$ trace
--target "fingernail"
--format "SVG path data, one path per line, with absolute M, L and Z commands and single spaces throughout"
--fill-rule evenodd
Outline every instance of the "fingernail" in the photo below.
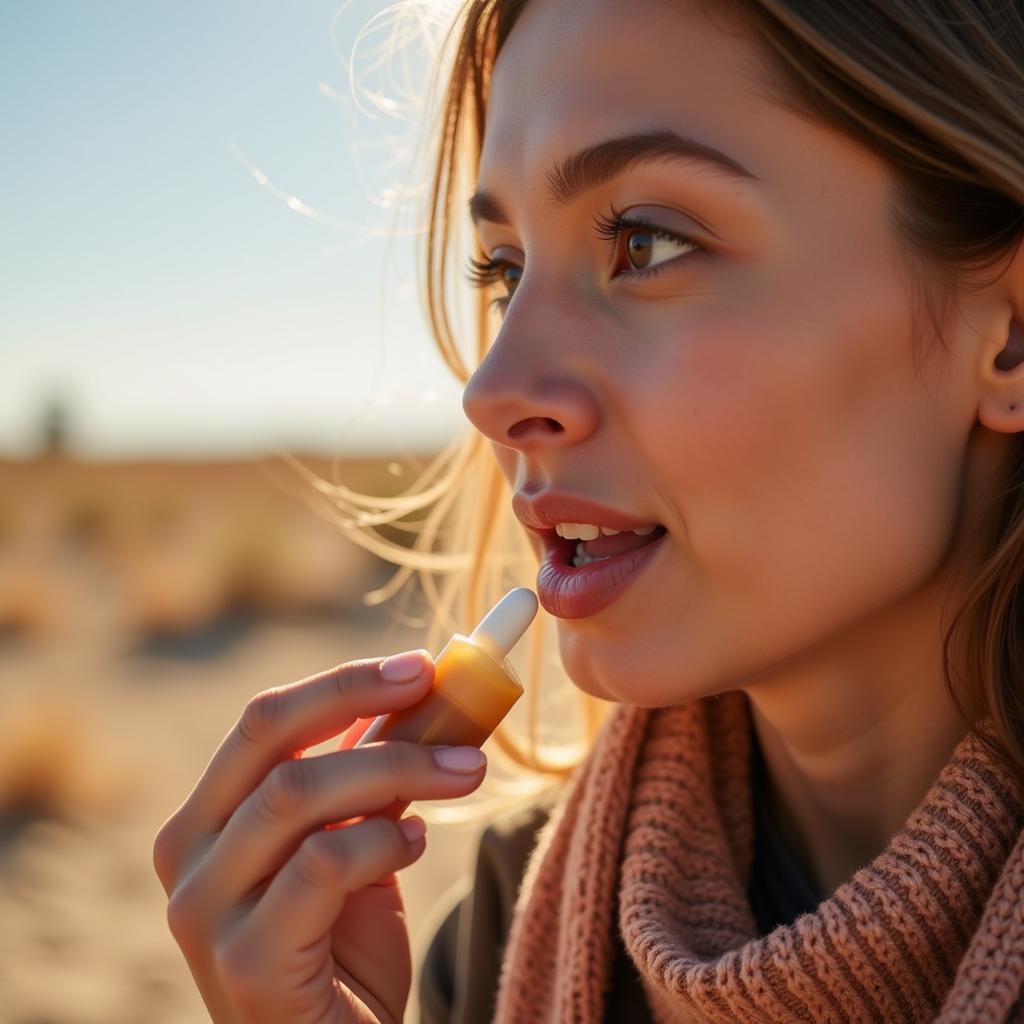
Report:
M 387 658 L 380 665 L 380 671 L 382 678 L 389 682 L 396 683 L 408 683 L 420 677 L 424 670 L 429 656 L 427 651 L 420 649 L 395 655 Z
M 441 768 L 447 771 L 462 773 L 471 773 L 480 769 L 485 763 L 485 758 L 483 754 L 478 748 L 470 746 L 456 746 L 434 750 L 434 756 L 436 761 Z
M 409 842 L 414 843 L 424 836 L 426 829 L 426 825 L 423 819 L 416 816 L 411 816 L 398 822 L 399 827 L 402 831 Z

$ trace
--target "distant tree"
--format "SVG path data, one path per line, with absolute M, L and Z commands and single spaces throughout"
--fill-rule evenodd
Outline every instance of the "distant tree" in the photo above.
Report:
M 45 457 L 63 456 L 66 452 L 68 436 L 68 413 L 67 402 L 64 396 L 52 396 L 44 403 L 41 428 L 41 454 Z

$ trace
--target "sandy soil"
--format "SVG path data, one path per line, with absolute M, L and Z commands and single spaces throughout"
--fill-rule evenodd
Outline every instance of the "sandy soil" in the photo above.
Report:
M 20 606 L 23 618 L 0 619 L 0 1023 L 5 1024 L 188 1024 L 208 1019 L 185 964 L 164 923 L 165 898 L 151 866 L 151 844 L 159 825 L 184 797 L 250 695 L 357 657 L 383 655 L 423 644 L 423 631 L 394 622 L 388 607 L 366 610 L 353 596 L 381 577 L 380 567 L 344 545 L 331 527 L 323 534 L 325 550 L 345 550 L 348 562 L 334 567 L 348 585 L 336 602 L 254 614 L 222 614 L 210 623 L 189 623 L 176 633 L 140 634 L 127 578 L 92 546 L 43 544 L 34 530 L 42 513 L 54 518 L 45 488 L 11 490 L 0 466 L 0 496 L 36 494 L 37 514 L 23 515 L 6 503 L 6 547 L 0 541 L 0 607 Z M 417 955 L 470 867 L 479 825 L 431 827 L 426 855 L 402 875 Z M 42 574 L 44 599 L 24 599 L 26 564 Z M 301 532 L 320 528 L 306 511 L 292 525 Z M 179 607 L 190 607 L 186 592 L 175 592 Z M 414 1002 L 406 1020 L 417 1020 Z

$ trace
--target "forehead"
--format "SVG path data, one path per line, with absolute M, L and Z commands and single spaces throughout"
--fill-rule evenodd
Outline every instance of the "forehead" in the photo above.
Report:
M 765 112 L 771 105 L 764 95 L 766 78 L 754 43 L 723 16 L 710 20 L 696 5 L 670 0 L 530 0 L 497 58 L 491 83 L 480 172 L 480 182 L 514 181 L 533 176 L 559 156 L 606 138 L 643 130 L 669 129 L 724 150 L 749 166 L 759 140 L 766 140 Z

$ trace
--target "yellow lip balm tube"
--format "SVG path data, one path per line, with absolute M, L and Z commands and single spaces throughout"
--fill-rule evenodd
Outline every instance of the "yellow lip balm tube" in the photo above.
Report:
M 524 587 L 511 590 L 493 607 L 469 636 L 454 634 L 435 660 L 434 682 L 428 694 L 413 706 L 376 718 L 355 746 L 383 740 L 402 740 L 426 744 L 481 746 L 523 693 L 523 687 L 505 658 L 536 616 L 539 601 L 533 591 Z

